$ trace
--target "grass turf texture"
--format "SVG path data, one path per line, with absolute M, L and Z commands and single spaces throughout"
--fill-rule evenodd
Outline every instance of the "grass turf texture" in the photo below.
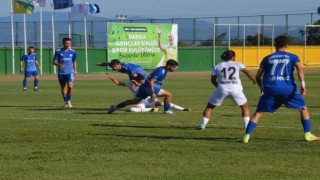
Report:
M 111 81 L 101 80 L 76 80 L 73 102 L 74 108 L 69 110 L 63 108 L 63 103 L 57 81 L 40 81 L 41 92 L 34 92 L 32 88 L 33 83 L 30 78 L 27 92 L 22 92 L 22 82 L 1 82 L 0 97 L 0 175 L 2 179 L 146 179 L 298 179 L 317 179 L 320 175 L 318 162 L 320 142 L 305 142 L 298 112 L 282 107 L 274 114 L 265 114 L 252 135 L 249 144 L 240 143 L 244 134 L 240 108 L 234 106 L 230 100 L 225 101 L 223 105 L 215 109 L 212 117 L 206 129 L 202 131 L 195 130 L 195 126 L 199 124 L 201 115 L 209 97 L 215 89 L 210 83 L 210 72 L 205 76 L 181 76 L 169 77 L 163 87 L 173 93 L 173 102 L 187 108 L 193 108 L 191 112 L 177 112 L 173 115 L 164 115 L 162 107 L 158 113 L 135 113 L 125 112 L 130 108 L 125 108 L 112 114 L 106 114 L 107 108 L 111 105 L 132 97 L 131 93 L 125 88 L 115 86 Z M 320 136 L 319 93 L 319 75 L 307 74 L 306 79 L 308 91 L 306 99 L 313 122 L 313 132 Z M 253 113 L 258 100 L 259 90 L 257 86 L 253 86 L 246 77 L 242 76 L 245 93 L 249 101 L 251 113 Z

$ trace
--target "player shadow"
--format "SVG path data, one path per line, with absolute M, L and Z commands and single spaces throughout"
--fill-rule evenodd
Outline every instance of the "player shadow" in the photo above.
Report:
M 174 136 L 166 136 L 148 135 L 134 135 L 116 134 L 94 134 L 92 135 L 103 136 L 110 136 L 117 137 L 134 138 L 148 138 L 165 140 L 169 140 L 173 139 L 178 140 L 196 140 L 213 141 L 226 141 L 237 142 L 241 141 L 241 138 L 237 137 L 200 137 L 179 137 L 172 135 Z
M 196 128 L 189 127 L 173 126 L 150 126 L 134 125 L 122 125 L 106 124 L 92 124 L 89 126 L 93 126 L 108 127 L 125 128 L 133 128 L 150 129 L 194 129 Z

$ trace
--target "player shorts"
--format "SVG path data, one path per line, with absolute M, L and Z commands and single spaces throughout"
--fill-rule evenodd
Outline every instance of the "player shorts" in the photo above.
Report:
M 133 83 L 130 81 L 129 82 L 125 82 L 124 84 L 126 88 L 127 87 L 131 92 L 134 97 L 136 96 L 139 89 L 139 86 L 136 91 L 134 91 L 130 89 Z
M 36 71 L 25 71 L 25 77 L 26 77 L 35 76 L 33 77 L 38 76 L 38 72 Z
M 220 106 L 226 98 L 231 98 L 235 105 L 239 106 L 245 104 L 247 101 L 247 99 L 244 94 L 243 91 L 237 92 L 228 92 L 222 91 L 218 89 L 213 93 L 213 94 L 207 102 L 215 106 Z
M 148 84 L 145 83 L 144 85 L 143 83 L 142 87 L 141 85 L 136 96 L 138 98 L 145 99 L 149 96 L 151 96 L 152 92 L 151 94 L 151 90 Z M 154 86 L 154 91 L 156 95 L 162 95 L 163 91 L 163 90 L 160 89 L 160 86 Z
M 74 73 L 69 73 L 71 74 L 58 74 L 58 77 L 60 85 L 63 85 L 69 82 L 74 82 Z
M 275 112 L 281 105 L 285 105 L 288 108 L 300 110 L 306 106 L 305 101 L 301 94 L 298 92 L 296 92 L 290 95 L 262 95 L 259 101 L 256 111 L 259 112 Z
M 134 106 L 137 106 L 141 108 L 151 108 L 155 107 L 155 103 L 159 100 L 156 98 L 154 102 L 150 102 L 149 99 L 150 101 L 150 96 L 148 97 L 147 98 L 142 100 L 137 104 Z

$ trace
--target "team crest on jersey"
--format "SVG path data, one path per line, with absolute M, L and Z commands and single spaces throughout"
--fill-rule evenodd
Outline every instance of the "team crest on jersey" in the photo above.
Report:
M 72 53 L 71 55 L 70 53 L 70 57 L 73 57 Z

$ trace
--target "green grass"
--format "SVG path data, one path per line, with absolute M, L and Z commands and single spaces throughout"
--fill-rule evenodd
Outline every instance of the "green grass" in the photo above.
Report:
M 319 168 L 320 142 L 305 143 L 298 112 L 291 109 L 281 108 L 274 114 L 265 114 L 251 137 L 249 144 L 244 144 L 240 142 L 244 132 L 242 125 L 241 111 L 229 100 L 225 101 L 223 105 L 215 109 L 212 117 L 205 131 L 197 131 L 194 127 L 199 124 L 202 112 L 208 99 L 215 89 L 210 83 L 210 72 L 206 77 L 202 76 L 186 77 L 181 76 L 169 77 L 163 87 L 173 93 L 173 102 L 186 108 L 191 107 L 192 112 L 178 112 L 174 115 L 164 115 L 161 107 L 158 113 L 135 113 L 125 112 L 130 108 L 125 108 L 110 115 L 105 113 L 109 106 L 131 97 L 131 93 L 127 89 L 114 86 L 110 81 L 96 80 L 77 80 L 75 84 L 75 91 L 73 101 L 73 109 L 69 110 L 63 109 L 63 103 L 57 81 L 40 81 L 41 92 L 32 91 L 32 81 L 29 81 L 29 88 L 27 92 L 22 92 L 21 82 L 1 82 L 0 98 L 0 179 L 258 179 L 318 179 L 320 175 Z M 319 75 L 306 75 L 306 82 L 308 89 L 306 99 L 313 122 L 313 133 L 320 135 L 319 94 Z M 259 94 L 258 87 L 252 84 L 243 76 L 243 84 L 249 101 L 251 113 L 255 110 Z

